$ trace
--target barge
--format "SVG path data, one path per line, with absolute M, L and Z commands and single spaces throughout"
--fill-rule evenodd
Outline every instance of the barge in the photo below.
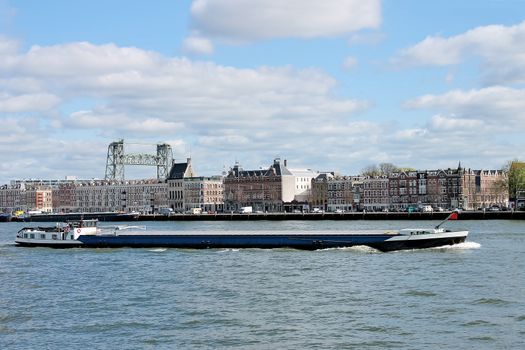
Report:
M 290 248 L 310 250 L 357 246 L 368 246 L 384 252 L 398 250 L 428 248 L 457 244 L 465 241 L 469 232 L 465 230 L 451 231 L 440 227 L 445 221 L 457 218 L 457 213 L 453 213 L 434 228 L 410 228 L 398 230 L 350 231 L 193 231 L 149 231 L 140 226 L 120 226 L 98 227 L 98 220 L 83 220 L 70 222 L 50 227 L 28 227 L 21 229 L 18 233 L 15 241 L 17 245 L 34 247 L 39 246 L 55 248 L 111 248 L 132 247 L 141 248 L 160 247 L 204 249 L 209 248 Z

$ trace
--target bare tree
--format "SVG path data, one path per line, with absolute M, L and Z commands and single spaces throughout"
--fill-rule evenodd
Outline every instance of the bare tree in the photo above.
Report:
M 381 163 L 378 165 L 374 164 L 367 166 L 361 170 L 361 175 L 366 176 L 374 177 L 379 176 L 389 176 L 391 173 L 399 171 L 399 168 L 395 165 L 391 163 Z
M 379 169 L 377 165 L 373 164 L 367 166 L 361 170 L 361 175 L 365 176 L 374 177 L 378 176 L 381 174 Z
M 389 176 L 391 173 L 399 171 L 399 168 L 395 165 L 391 163 L 380 163 L 379 166 L 379 172 L 383 175 Z

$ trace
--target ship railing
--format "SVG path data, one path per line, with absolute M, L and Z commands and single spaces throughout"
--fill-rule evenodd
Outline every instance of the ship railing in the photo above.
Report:
M 117 235 L 119 231 L 134 230 L 146 230 L 146 226 L 130 225 L 116 225 L 112 226 L 105 226 L 99 227 L 100 233 L 100 234 L 105 235 Z

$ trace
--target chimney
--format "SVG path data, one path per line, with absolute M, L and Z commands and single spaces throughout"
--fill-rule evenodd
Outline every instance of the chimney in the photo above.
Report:
M 187 164 L 190 164 L 191 162 L 191 158 L 187 158 Z
M 287 161 L 288 160 L 284 159 L 284 167 L 287 167 Z

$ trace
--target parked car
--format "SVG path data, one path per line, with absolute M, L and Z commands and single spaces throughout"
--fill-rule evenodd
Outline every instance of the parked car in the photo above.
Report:
M 428 205 L 425 205 L 421 207 L 421 211 L 425 213 L 429 213 L 433 212 L 433 210 L 432 206 Z

